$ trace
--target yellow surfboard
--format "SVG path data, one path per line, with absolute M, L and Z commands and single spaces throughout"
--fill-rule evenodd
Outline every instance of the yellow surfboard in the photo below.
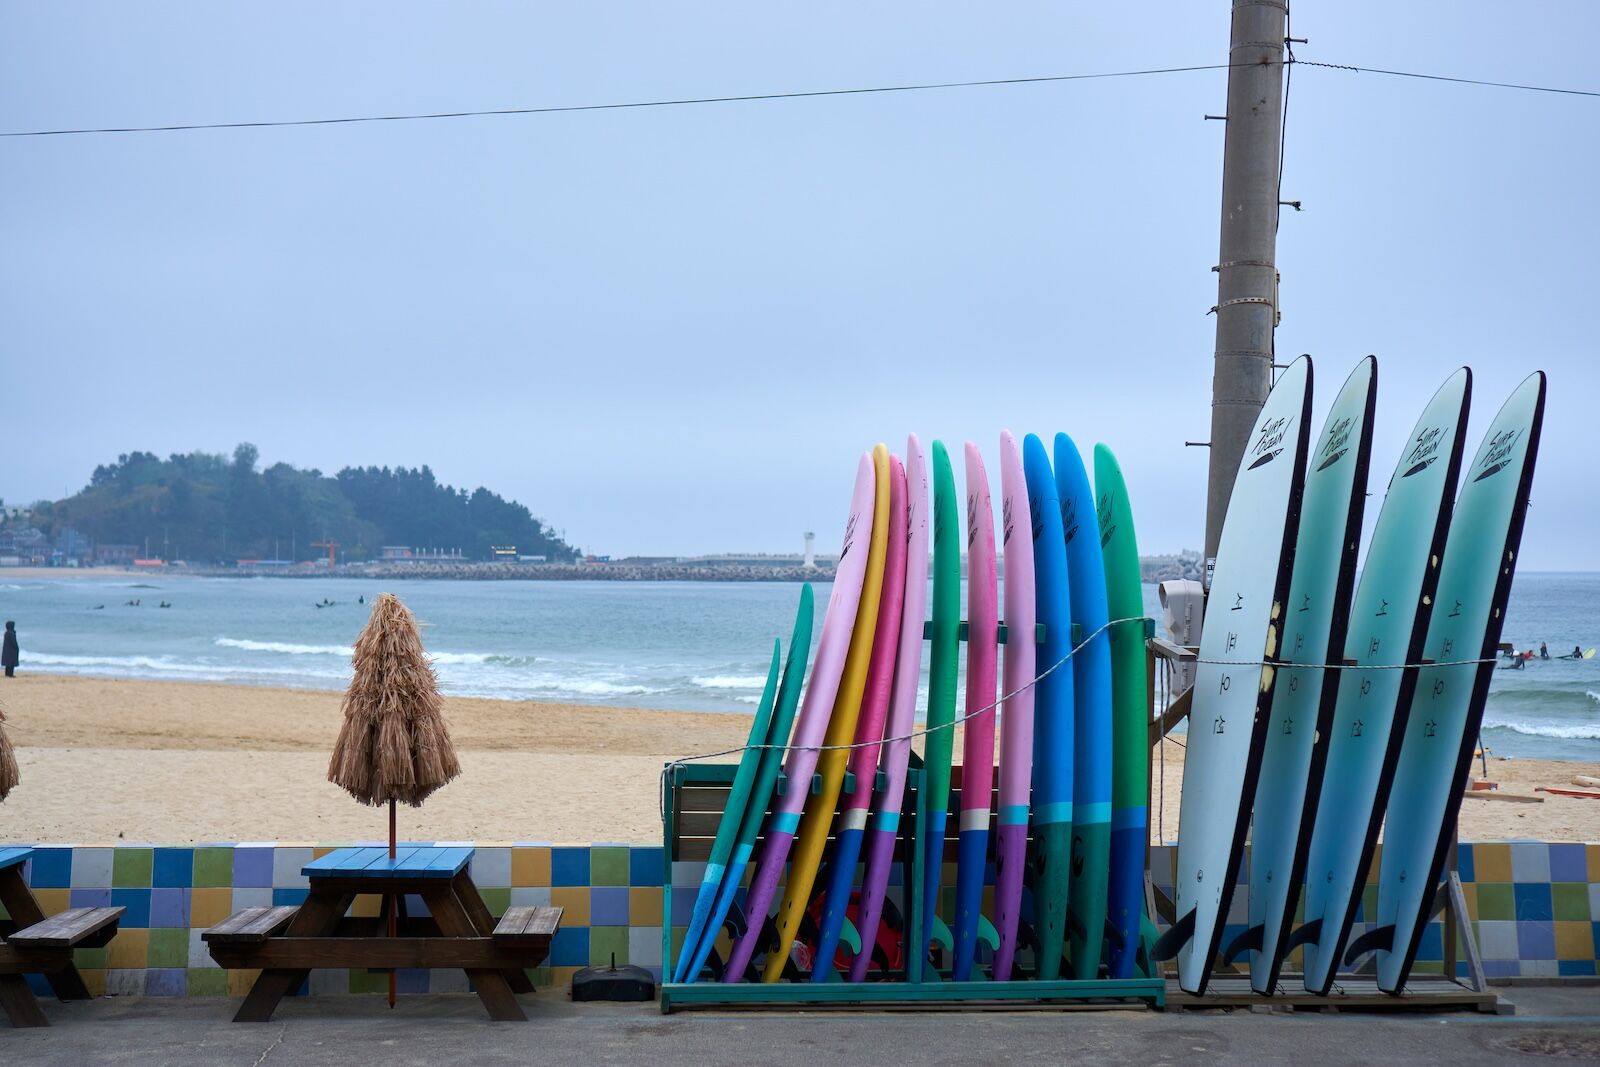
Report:
M 890 506 L 890 452 L 881 442 L 872 450 L 875 473 L 875 505 L 864 582 L 841 681 L 823 744 L 827 746 L 849 745 L 854 738 L 872 652 L 885 568 Z M 780 978 L 811 894 L 842 786 L 849 755 L 848 749 L 829 747 L 819 754 L 815 772 L 820 778 L 820 791 L 809 796 L 791 855 L 789 876 L 776 918 L 778 946 L 768 957 L 762 980 L 773 983 Z M 808 789 L 810 783 L 788 783 L 788 788 Z

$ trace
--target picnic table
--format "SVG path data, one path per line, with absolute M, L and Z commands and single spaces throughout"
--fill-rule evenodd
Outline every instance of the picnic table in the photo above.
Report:
M 262 970 L 233 1021 L 268 1021 L 282 997 L 299 987 L 311 968 L 463 968 L 492 1020 L 526 1020 L 515 994 L 534 991 L 525 969 L 543 963 L 560 918 L 560 907 L 510 907 L 497 924 L 466 869 L 475 851 L 470 847 L 401 846 L 391 858 L 386 847 L 336 849 L 301 868 L 309 880 L 309 895 L 300 906 L 246 908 L 201 934 L 215 961 L 224 968 Z M 359 918 L 345 915 L 356 895 L 383 894 L 387 901 L 402 901 L 405 893 L 420 896 L 430 915 L 397 917 L 397 936 L 388 936 L 385 918 Z
M 0 903 L 4 905 L 11 919 L 0 930 L 0 1005 L 14 1027 L 47 1026 L 49 1024 L 24 976 L 29 973 L 42 974 L 60 999 L 90 999 L 90 994 L 72 959 L 75 948 L 100 948 L 112 940 L 124 909 L 120 907 L 93 907 L 71 908 L 47 919 L 23 877 L 23 867 L 33 848 L 0 846 Z

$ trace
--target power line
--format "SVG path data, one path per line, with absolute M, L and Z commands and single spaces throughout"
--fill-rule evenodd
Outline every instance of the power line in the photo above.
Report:
M 179 124 L 127 127 L 77 128 L 0 132 L 0 137 L 34 137 L 167 132 L 201 130 L 304 126 L 450 119 L 474 117 L 549 114 L 813 98 L 822 97 L 912 92 L 946 89 L 1035 84 L 1171 74 L 1228 69 L 1228 63 L 1121 71 L 836 89 L 576 105 L 283 120 Z
M 1460 77 L 1331 63 L 1296 59 L 1295 64 L 1349 72 L 1366 73 L 1423 80 L 1555 94 L 1589 97 L 1600 97 L 1600 91 L 1576 89 Z

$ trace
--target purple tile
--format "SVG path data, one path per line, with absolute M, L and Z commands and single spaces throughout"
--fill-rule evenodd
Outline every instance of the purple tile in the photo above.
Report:
M 273 883 L 273 849 L 264 847 L 242 847 L 234 849 L 233 864 L 233 885 L 237 887 L 250 888 L 271 887 Z
M 590 926 L 629 926 L 629 888 L 625 886 L 595 886 L 590 889 Z
M 1483 963 L 1485 976 L 1489 978 L 1516 977 L 1520 975 L 1520 963 L 1516 960 L 1495 960 L 1485 959 Z
M 1552 960 L 1556 958 L 1556 951 L 1553 921 L 1518 921 L 1517 925 L 1519 959 L 1523 961 L 1540 960 Z
M 426 969 L 402 968 L 396 972 L 396 989 L 399 994 L 424 994 L 429 993 L 430 971 Z
M 1551 882 L 1588 882 L 1586 847 L 1582 844 L 1570 843 L 1558 843 L 1549 845 L 1551 876 Z
M 153 888 L 150 892 L 150 901 L 149 926 L 153 928 L 188 928 L 190 924 L 190 890 L 185 888 L 164 888 Z
M 150 968 L 145 971 L 145 996 L 185 996 L 187 992 L 187 970 L 180 968 Z
M 104 907 L 112 905 L 111 888 L 99 888 L 71 889 L 69 895 L 69 907 L 75 908 L 88 907 Z

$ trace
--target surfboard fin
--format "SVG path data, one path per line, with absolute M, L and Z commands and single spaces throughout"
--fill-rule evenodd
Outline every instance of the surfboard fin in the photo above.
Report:
M 1260 952 L 1264 947 L 1264 925 L 1258 924 L 1248 928 L 1235 938 L 1224 953 L 1224 964 L 1230 964 L 1247 952 L 1251 951 Z
M 1394 924 L 1373 928 L 1353 941 L 1345 955 L 1344 962 L 1347 967 L 1359 957 L 1370 951 L 1385 950 L 1392 950 L 1395 930 Z
M 841 921 L 840 942 L 848 946 L 853 954 L 860 954 L 862 942 L 859 933 L 853 922 L 849 918 L 845 918 Z
M 1150 953 L 1152 959 L 1160 961 L 1174 958 L 1178 952 L 1194 935 L 1196 923 L 1196 911 L 1193 908 L 1157 939 Z
M 1320 917 L 1303 924 L 1292 932 L 1285 945 L 1284 952 L 1286 956 L 1298 946 L 1320 941 L 1323 921 Z
M 988 918 L 980 914 L 978 918 L 977 940 L 997 950 L 999 946 L 999 937 L 996 929 Z
M 939 916 L 935 915 L 932 919 L 932 933 L 931 940 L 935 943 L 942 946 L 948 951 L 953 951 L 953 936 L 951 930 Z

